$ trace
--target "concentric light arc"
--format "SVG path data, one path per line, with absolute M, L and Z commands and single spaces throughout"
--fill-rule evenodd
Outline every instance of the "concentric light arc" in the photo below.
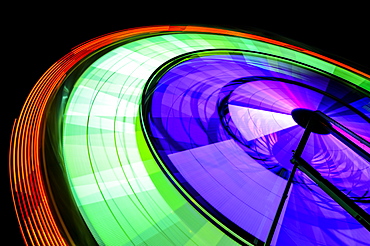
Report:
M 270 177 L 268 181 L 254 189 L 269 196 L 269 204 L 273 207 L 279 198 L 286 180 L 282 170 L 289 170 L 289 165 L 285 164 L 302 131 L 289 117 L 290 111 L 284 106 L 320 109 L 366 139 L 370 138 L 363 126 L 369 125 L 369 112 L 366 108 L 369 104 L 370 76 L 349 66 L 309 50 L 256 35 L 226 29 L 194 26 L 151 26 L 124 30 L 101 36 L 78 46 L 54 64 L 39 80 L 30 93 L 14 126 L 10 146 L 9 160 L 12 194 L 21 231 L 26 245 L 231 245 L 236 244 L 263 245 L 267 235 L 269 222 L 275 212 L 248 201 L 248 196 L 240 190 L 234 194 L 235 184 L 221 172 L 240 176 L 241 186 L 260 182 L 260 178 Z M 305 176 L 297 176 L 296 184 L 279 227 L 281 235 L 274 238 L 274 245 L 331 245 L 355 242 L 365 246 L 369 234 L 339 208 Z M 309 142 L 306 157 L 312 159 L 312 165 L 351 197 L 355 197 L 363 209 L 369 213 L 369 206 L 365 202 L 369 180 L 369 164 L 356 156 L 333 138 L 315 136 Z M 295 229 L 308 222 L 302 217 L 316 214 L 306 209 L 304 202 L 327 214 L 311 224 L 312 240 Z M 220 192 L 220 197 L 235 199 L 235 212 L 228 204 L 220 205 L 213 192 Z M 265 152 L 266 143 L 271 144 L 272 162 L 257 160 Z M 339 219 L 344 221 L 331 224 L 332 228 L 322 230 L 317 225 Z M 220 107 L 230 108 L 230 114 L 217 114 Z M 323 201 L 329 201 L 331 209 L 321 207 Z M 339 159 L 347 165 L 337 166 L 335 161 Z M 299 200 L 301 194 L 306 194 L 307 201 Z M 323 155 L 331 155 L 324 165 Z M 289 144 L 283 144 L 281 140 L 290 138 Z M 253 127 L 241 127 L 249 121 Z M 264 223 L 253 224 L 250 218 Z M 292 207 L 300 207 L 304 211 L 299 212 Z M 217 182 L 228 182 L 219 187 Z M 246 191 L 254 192 L 251 185 Z M 348 161 L 350 155 L 355 164 Z M 242 164 L 250 163 L 249 169 Z M 324 153 L 317 148 L 328 150 Z

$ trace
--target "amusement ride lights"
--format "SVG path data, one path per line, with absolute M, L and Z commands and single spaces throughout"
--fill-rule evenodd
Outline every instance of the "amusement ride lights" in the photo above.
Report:
M 370 76 L 346 65 L 311 51 L 278 41 L 247 33 L 217 28 L 190 26 L 153 26 L 125 30 L 98 37 L 75 48 L 51 67 L 40 79 L 31 92 L 14 126 L 10 151 L 10 170 L 13 198 L 24 241 L 30 245 L 126 245 L 144 244 L 149 245 L 229 245 L 236 244 L 263 245 L 289 172 L 288 152 L 294 149 L 302 131 L 289 116 L 291 110 L 297 107 L 326 109 L 326 113 L 359 134 L 368 141 L 370 137 L 363 127 L 369 124 L 369 104 Z M 309 178 L 302 174 L 293 183 L 302 196 L 308 190 L 317 203 L 319 211 L 331 214 L 331 220 L 318 219 L 306 236 L 296 231 L 301 225 L 297 216 L 308 215 L 286 207 L 287 223 L 282 222 L 273 243 L 277 245 L 288 245 L 292 242 L 328 245 L 356 242 L 365 246 L 370 233 L 354 219 L 332 203 L 329 209 L 319 202 L 329 200 Z M 319 136 L 314 139 L 308 152 L 320 172 L 332 182 L 338 185 L 368 213 L 368 191 L 362 188 L 369 184 L 369 164 L 335 141 Z M 340 150 L 357 162 L 352 166 L 346 161 L 345 169 L 335 163 L 336 157 L 328 152 Z M 257 185 L 246 190 L 242 185 L 236 189 L 230 174 L 238 174 L 241 180 Z M 331 221 L 333 227 L 321 232 L 317 226 L 323 221 Z M 216 198 L 233 199 L 241 205 L 233 208 Z M 211 181 L 213 191 L 208 193 L 207 183 L 201 184 L 201 177 Z M 268 198 L 248 196 L 253 190 L 264 193 Z M 330 156 L 330 168 L 321 167 L 325 155 Z M 287 129 L 293 130 L 280 136 L 273 135 Z M 248 176 L 246 166 L 255 170 L 254 174 Z M 215 154 L 225 163 L 209 163 L 216 161 Z M 262 203 L 272 207 L 258 210 Z M 317 149 L 326 147 L 330 151 L 323 153 Z M 266 177 L 270 183 L 257 184 Z M 346 220 L 338 224 L 332 222 L 342 218 Z M 339 172 L 338 176 L 330 176 L 333 170 Z M 237 213 L 241 211 L 249 211 L 246 215 Z M 352 181 L 346 174 L 355 176 Z M 303 205 L 292 201 L 298 207 Z

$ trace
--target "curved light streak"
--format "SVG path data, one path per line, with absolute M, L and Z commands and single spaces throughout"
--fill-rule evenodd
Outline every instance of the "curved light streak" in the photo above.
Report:
M 80 69 L 84 71 L 76 80 L 72 92 L 69 93 L 63 115 L 55 115 L 63 120 L 63 136 L 60 140 L 62 160 L 75 201 L 94 238 L 99 244 L 112 245 L 118 243 L 136 244 L 143 243 L 150 244 L 150 240 L 159 241 L 165 244 L 221 244 L 248 243 L 245 239 L 225 226 L 198 204 L 197 211 L 188 201 L 196 205 L 196 201 L 172 179 L 167 179 L 173 174 L 162 171 L 146 142 L 140 122 L 139 110 L 141 103 L 141 95 L 148 80 L 158 67 L 175 57 L 186 53 L 209 49 L 238 49 L 269 54 L 300 62 L 306 66 L 340 77 L 366 90 L 370 88 L 369 75 L 336 61 L 311 51 L 260 36 L 223 29 L 191 26 L 153 26 L 125 30 L 105 35 L 89 41 L 75 48 L 51 67 L 39 80 L 29 95 L 20 115 L 14 125 L 10 148 L 9 159 L 12 194 L 21 231 L 27 245 L 75 245 L 76 237 L 68 228 L 56 201 L 47 172 L 48 166 L 46 159 L 44 136 L 47 132 L 46 122 L 52 103 L 76 70 Z M 83 67 L 93 56 L 97 57 L 85 71 Z M 171 182 L 175 183 L 180 192 L 175 188 Z M 124 214 L 122 208 L 129 212 Z M 109 225 L 110 230 L 104 230 Z
M 282 194 L 289 173 L 293 166 L 290 161 L 293 151 L 297 146 L 304 129 L 295 123 L 290 114 L 293 109 L 304 108 L 315 110 L 322 110 L 329 113 L 337 107 L 347 107 L 347 113 L 334 116 L 345 125 L 368 124 L 369 119 L 356 117 L 355 109 L 348 103 L 366 96 L 354 94 L 350 87 L 342 88 L 341 81 L 326 74 L 314 73 L 290 62 L 289 69 L 283 60 L 277 61 L 270 57 L 263 59 L 252 54 L 234 52 L 232 53 L 215 53 L 189 59 L 177 63 L 158 79 L 154 79 L 147 93 L 147 123 L 148 134 L 164 164 L 194 198 L 230 228 L 241 229 L 254 240 L 265 241 L 270 228 L 274 214 L 269 213 L 275 211 Z M 277 245 L 286 245 L 288 240 L 299 241 L 312 244 L 347 244 L 347 237 L 355 237 L 365 245 L 369 232 L 364 228 L 324 193 L 318 191 L 315 183 L 300 172 L 296 175 L 290 197 L 294 197 L 298 194 L 306 198 L 305 204 L 296 206 L 288 200 L 280 231 L 275 238 Z M 305 159 L 326 178 L 344 192 L 363 201 L 362 206 L 367 212 L 370 208 L 367 204 L 369 164 L 333 137 L 315 134 L 309 140 L 304 152 Z M 311 215 L 316 221 L 300 221 L 300 217 L 304 215 L 304 209 L 311 208 Z M 259 185 L 251 185 L 252 175 L 259 174 Z M 333 236 L 331 231 L 338 227 L 344 236 Z M 334 222 L 339 219 L 346 220 L 347 226 Z M 324 207 L 316 203 L 319 199 L 329 207 Z M 328 93 L 336 90 L 338 98 Z M 256 164 L 266 168 L 255 169 Z M 265 63 L 274 63 L 269 68 Z M 319 233 L 324 239 L 314 236 Z M 331 223 L 330 227 L 320 226 Z

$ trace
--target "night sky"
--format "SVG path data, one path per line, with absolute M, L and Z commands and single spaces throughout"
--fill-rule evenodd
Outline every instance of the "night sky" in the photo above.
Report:
M 6 109 L 5 125 L 2 123 L 4 157 L 2 175 L 2 191 L 4 204 L 0 205 L 5 216 L 5 227 L 10 231 L 2 234 L 7 237 L 11 236 L 13 242 L 8 245 L 23 245 L 18 228 L 10 194 L 7 156 L 12 125 L 14 120 L 19 113 L 28 93 L 41 75 L 56 61 L 68 52 L 75 46 L 94 37 L 110 32 L 132 27 L 166 24 L 219 26 L 234 29 L 249 30 L 288 42 L 288 39 L 294 40 L 314 48 L 314 50 L 327 56 L 348 64 L 370 74 L 370 63 L 368 58 L 370 54 L 369 41 L 369 20 L 365 19 L 366 15 L 356 12 L 364 7 L 358 6 L 353 10 L 343 7 L 340 13 L 333 10 L 323 10 L 319 7 L 314 7 L 311 11 L 303 12 L 300 8 L 282 13 L 273 8 L 268 12 L 257 9 L 234 10 L 229 12 L 220 7 L 217 11 L 196 12 L 178 13 L 178 9 L 171 10 L 171 6 L 165 6 L 169 9 L 165 13 L 158 12 L 144 13 L 139 7 L 127 9 L 121 7 L 120 14 L 105 12 L 101 15 L 99 6 L 94 7 L 93 12 L 83 9 L 78 11 L 73 8 L 58 12 L 28 11 L 27 6 L 20 11 L 13 11 L 5 25 L 3 50 L 6 58 L 6 66 L 2 71 L 7 79 L 3 82 L 3 105 Z M 86 13 L 80 16 L 81 11 Z M 56 7 L 61 3 L 55 3 Z

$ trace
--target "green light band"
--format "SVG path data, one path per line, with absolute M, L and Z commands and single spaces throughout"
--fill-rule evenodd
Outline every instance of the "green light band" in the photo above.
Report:
M 71 93 L 65 110 L 63 132 L 63 154 L 69 181 L 80 211 L 98 243 L 102 245 L 134 245 L 138 244 L 157 245 L 232 245 L 237 243 L 195 209 L 180 193 L 168 179 L 159 167 L 146 144 L 140 124 L 139 113 L 142 93 L 146 83 L 155 70 L 167 61 L 182 54 L 207 49 L 236 49 L 266 53 L 303 63 L 309 66 L 319 68 L 325 72 L 336 75 L 368 90 L 369 83 L 368 79 L 342 68 L 312 56 L 287 48 L 255 40 L 239 37 L 201 33 L 175 33 L 152 36 L 136 40 L 116 48 L 102 56 L 86 69 L 76 82 Z

